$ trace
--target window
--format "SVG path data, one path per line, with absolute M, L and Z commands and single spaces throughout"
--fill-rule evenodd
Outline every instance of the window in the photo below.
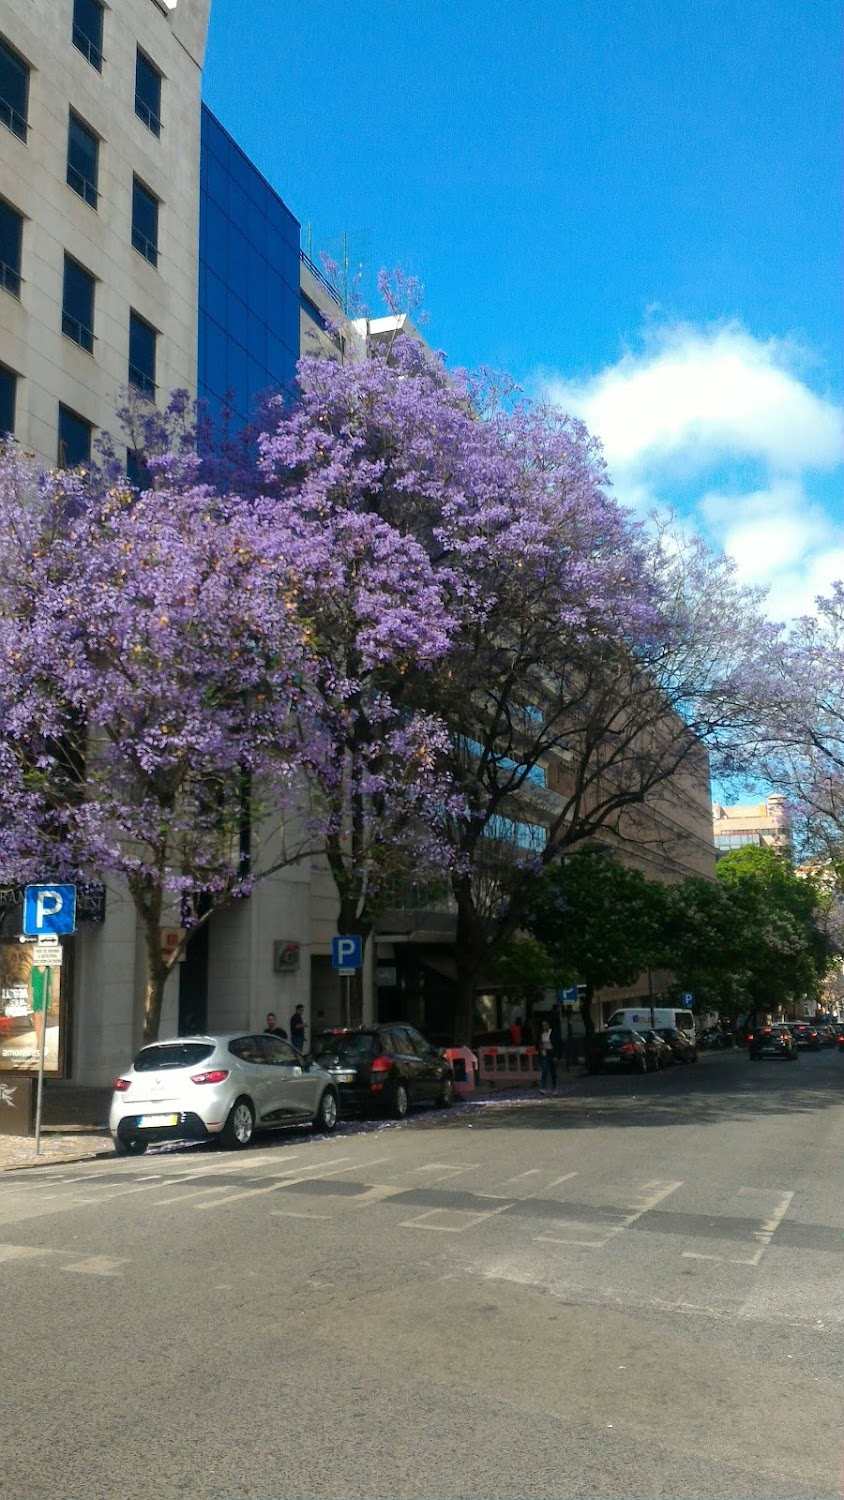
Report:
M 93 353 L 94 335 L 93 331 L 95 283 L 94 277 L 70 257 L 65 254 L 62 317 L 62 333 L 88 352 Z
M 0 199 L 0 286 L 18 298 L 20 294 L 21 274 L 22 217 L 8 204 Z
M 29 66 L 4 42 L 0 41 L 0 121 L 23 141 L 27 139 L 27 119 L 29 76 Z
M 154 399 L 156 386 L 155 377 L 157 332 L 133 311 L 130 315 L 129 360 L 128 378 L 131 385 L 146 395 Z
M 142 52 L 138 48 L 136 64 L 135 101 L 135 112 L 155 136 L 159 136 L 161 129 L 160 111 L 161 107 L 161 87 L 162 75 Z
M 58 465 L 63 468 L 75 467 L 90 462 L 93 425 L 68 408 L 60 404 L 59 410 L 58 445 Z
M 103 7 L 99 0 L 74 0 L 72 39 L 74 44 L 99 72 L 102 68 L 103 12 Z
M 159 200 L 143 186 L 136 176 L 133 181 L 132 216 L 132 245 L 154 266 L 158 265 L 158 232 Z
M 13 433 L 15 424 L 15 409 L 17 377 L 12 371 L 0 365 L 0 440 L 8 433 Z
M 98 158 L 99 140 L 71 110 L 69 118 L 66 181 L 95 211 L 98 203 Z
M 262 1038 L 264 1054 L 264 1060 L 267 1064 L 275 1066 L 296 1066 L 301 1067 L 302 1058 L 300 1053 L 282 1039 L 271 1036 L 266 1036 Z

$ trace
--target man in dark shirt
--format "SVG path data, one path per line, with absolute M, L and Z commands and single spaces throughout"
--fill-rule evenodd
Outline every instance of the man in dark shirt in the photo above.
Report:
M 267 1024 L 264 1029 L 265 1034 L 270 1034 L 278 1036 L 285 1040 L 288 1040 L 288 1034 L 284 1029 L 277 1025 L 277 1019 L 275 1013 L 268 1013 L 266 1019 Z
M 298 1004 L 290 1021 L 291 1039 L 292 1043 L 299 1051 L 304 1052 L 305 1048 L 305 1032 L 306 1028 L 304 1020 L 304 1005 Z

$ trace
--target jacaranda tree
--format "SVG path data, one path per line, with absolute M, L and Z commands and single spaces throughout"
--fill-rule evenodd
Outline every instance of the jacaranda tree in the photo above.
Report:
M 278 518 L 230 494 L 220 497 L 198 482 L 191 450 L 150 459 L 154 487 L 139 492 L 124 482 L 105 488 L 100 474 L 42 474 L 9 442 L 0 452 L 0 809 L 4 879 L 123 877 L 144 932 L 147 961 L 144 1040 L 156 1038 L 166 975 L 184 947 L 164 956 L 161 928 L 184 920 L 194 932 L 218 905 L 247 894 L 255 880 L 302 852 L 284 846 L 278 812 L 291 798 L 308 711 L 305 630 Z

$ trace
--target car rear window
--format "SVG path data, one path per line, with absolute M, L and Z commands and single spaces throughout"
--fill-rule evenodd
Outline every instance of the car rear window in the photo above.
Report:
M 373 1033 L 342 1033 L 335 1035 L 322 1035 L 317 1037 L 313 1045 L 313 1056 L 318 1060 L 322 1058 L 336 1058 L 342 1062 L 357 1062 L 366 1060 L 372 1056 L 376 1050 L 377 1038 Z
M 136 1057 L 133 1065 L 136 1072 L 155 1071 L 185 1068 L 194 1066 L 210 1057 L 215 1050 L 215 1044 L 211 1042 L 178 1042 L 170 1044 L 155 1044 L 143 1049 Z

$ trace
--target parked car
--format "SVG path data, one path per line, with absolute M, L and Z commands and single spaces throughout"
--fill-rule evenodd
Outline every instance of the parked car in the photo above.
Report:
M 764 1057 L 782 1057 L 788 1060 L 798 1060 L 798 1045 L 789 1027 L 783 1024 L 773 1024 L 755 1028 L 751 1034 L 749 1042 L 749 1060 L 759 1060 Z
M 821 1042 L 817 1029 L 812 1023 L 792 1023 L 790 1030 L 798 1047 L 816 1051 L 820 1050 Z
M 140 1155 L 149 1144 L 170 1140 L 202 1140 L 217 1137 L 223 1146 L 233 1149 L 249 1146 L 255 1132 L 282 1126 L 310 1124 L 319 1131 L 332 1132 L 338 1120 L 338 1090 L 329 1074 L 282 1039 L 270 1034 L 235 1033 L 222 1035 L 185 1037 L 153 1043 L 141 1049 L 128 1070 L 115 1081 L 109 1124 L 117 1154 Z
M 593 1033 L 586 1043 L 586 1065 L 589 1072 L 595 1074 L 605 1070 L 612 1071 L 628 1070 L 644 1073 L 657 1065 L 653 1053 L 649 1053 L 644 1039 L 637 1031 L 622 1027 L 613 1027 Z
M 386 1023 L 373 1027 L 327 1030 L 318 1034 L 313 1042 L 313 1056 L 316 1063 L 329 1074 L 338 1090 L 343 1107 L 366 1113 L 387 1112 L 399 1119 L 404 1118 L 412 1104 L 427 1102 L 450 1108 L 454 1098 L 454 1077 L 450 1062 L 413 1027 L 405 1023 Z
M 838 1039 L 838 1035 L 837 1028 L 827 1023 L 817 1024 L 817 1028 L 821 1048 L 834 1047 Z
M 658 1034 L 670 1048 L 676 1062 L 691 1063 L 698 1061 L 697 1045 L 694 1035 L 675 1027 L 663 1027 L 657 1029 Z
M 675 1058 L 671 1047 L 657 1029 L 647 1028 L 638 1032 L 645 1042 L 648 1055 L 649 1066 L 661 1069 L 673 1065 Z

